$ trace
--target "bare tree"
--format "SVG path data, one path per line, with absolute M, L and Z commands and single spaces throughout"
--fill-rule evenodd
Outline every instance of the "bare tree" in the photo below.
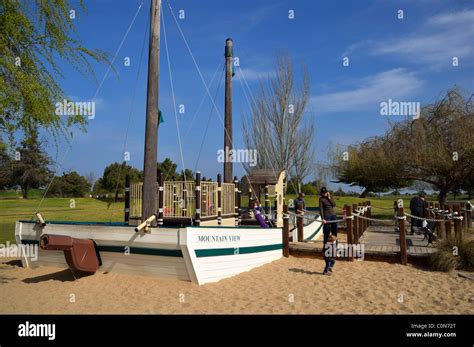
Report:
M 300 184 L 309 173 L 312 167 L 313 159 L 313 146 L 314 128 L 313 124 L 304 124 L 305 109 L 309 99 L 310 87 L 307 69 L 303 68 L 302 80 L 301 85 L 296 86 L 292 60 L 287 56 L 281 55 L 277 57 L 275 74 L 265 83 L 261 82 L 259 92 L 251 106 L 251 114 L 244 117 L 242 125 L 245 142 L 248 148 L 258 149 L 258 168 L 272 168 L 276 170 L 284 169 Z

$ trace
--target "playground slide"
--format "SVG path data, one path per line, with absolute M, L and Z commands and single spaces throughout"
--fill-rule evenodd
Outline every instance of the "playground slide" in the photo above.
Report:
M 255 217 L 258 222 L 262 228 L 269 228 L 268 224 L 265 222 L 265 218 L 264 217 L 260 212 L 259 210 L 255 209 L 254 208 Z

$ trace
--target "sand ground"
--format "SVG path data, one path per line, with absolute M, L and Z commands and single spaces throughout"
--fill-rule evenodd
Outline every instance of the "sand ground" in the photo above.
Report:
M 0 258 L 0 313 L 63 313 L 67 314 L 82 313 L 156 313 L 175 314 L 186 313 L 224 314 L 228 313 L 247 314 L 291 314 L 295 313 L 314 314 L 456 314 L 474 314 L 474 281 L 459 277 L 456 272 L 448 273 L 434 272 L 410 266 L 368 261 L 337 261 L 333 276 L 322 276 L 323 260 L 319 259 L 289 257 L 282 259 L 220 282 L 199 286 L 195 284 L 176 280 L 107 273 L 100 273 L 74 280 L 69 270 L 47 267 L 32 269 L 18 267 L 18 260 Z

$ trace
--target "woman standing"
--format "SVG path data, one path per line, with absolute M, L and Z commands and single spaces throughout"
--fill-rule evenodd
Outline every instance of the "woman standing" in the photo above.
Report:
M 327 275 L 331 273 L 335 262 L 334 258 L 326 255 L 325 249 L 327 248 L 325 246 L 328 242 L 330 234 L 335 238 L 337 237 L 337 222 L 330 223 L 326 223 L 330 221 L 334 221 L 337 219 L 336 214 L 334 208 L 336 205 L 326 187 L 322 187 L 320 191 L 319 205 L 321 217 L 324 225 L 323 228 L 323 255 L 326 265 L 323 274 Z

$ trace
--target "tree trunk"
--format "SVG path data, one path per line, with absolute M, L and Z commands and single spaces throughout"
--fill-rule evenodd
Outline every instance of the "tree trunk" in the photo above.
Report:
M 439 196 L 438 199 L 440 206 L 443 210 L 446 203 L 448 191 L 446 190 L 440 190 Z
M 364 190 L 359 196 L 359 198 L 366 198 L 368 196 L 369 192 L 370 192 L 368 188 L 364 188 Z
M 22 195 L 23 199 L 27 199 L 28 197 L 28 186 L 22 186 L 21 189 L 22 191 Z

